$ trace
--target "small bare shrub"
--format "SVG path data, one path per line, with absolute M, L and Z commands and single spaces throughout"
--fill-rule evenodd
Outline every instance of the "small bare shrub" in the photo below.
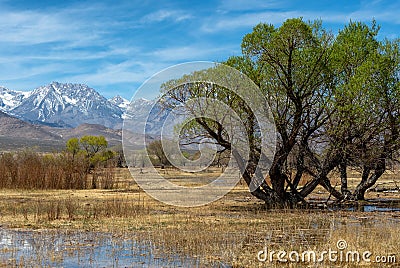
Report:
M 114 173 L 111 167 L 96 168 L 91 175 L 84 155 L 72 155 L 66 152 L 56 154 L 47 154 L 43 155 L 29 150 L 25 150 L 14 153 L 5 153 L 0 156 L 0 188 L 17 189 L 86 189 L 89 187 L 96 188 L 99 182 L 101 188 L 106 189 L 112 189 L 114 186 Z M 88 180 L 90 175 L 94 176 L 92 180 L 96 185 L 89 185 Z
M 69 220 L 73 220 L 77 211 L 78 207 L 79 206 L 77 201 L 75 201 L 70 198 L 69 198 L 65 200 L 64 203 L 67 212 L 68 218 Z
M 52 221 L 60 218 L 61 214 L 61 201 L 51 200 L 44 205 L 44 209 L 47 215 L 47 217 L 48 221 Z

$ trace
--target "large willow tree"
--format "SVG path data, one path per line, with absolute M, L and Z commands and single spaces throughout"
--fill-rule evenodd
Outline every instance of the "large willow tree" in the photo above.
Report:
M 189 86 L 184 84 L 185 78 L 170 81 L 163 86 L 169 89 L 175 86 L 176 90 L 165 91 L 169 105 L 175 106 L 201 96 L 212 96 L 236 111 L 245 126 L 244 130 L 250 146 L 250 157 L 241 163 L 242 173 L 253 195 L 269 204 L 276 205 L 293 205 L 303 201 L 320 184 L 339 200 L 350 199 L 363 199 L 366 191 L 373 186 L 387 168 L 387 163 L 399 150 L 400 113 L 399 74 L 399 41 L 378 41 L 377 34 L 379 29 L 374 22 L 371 27 L 361 23 L 350 22 L 336 37 L 325 31 L 320 21 L 306 22 L 299 18 L 286 20 L 280 27 L 262 23 L 254 27 L 253 31 L 245 36 L 242 43 L 242 55 L 229 58 L 225 63 L 246 75 L 257 85 L 270 106 L 277 133 L 276 148 L 271 160 L 268 176 L 261 178 L 263 182 L 252 188 L 251 175 L 261 176 L 255 168 L 264 155 L 260 151 L 259 132 L 252 107 L 248 107 L 245 101 L 225 88 L 215 85 L 198 84 Z M 224 150 L 232 150 L 229 136 L 223 126 L 214 120 L 199 118 L 188 124 L 186 130 L 195 136 L 204 135 L 213 140 Z M 347 184 L 347 171 L 349 167 L 358 167 L 362 173 L 359 185 L 352 190 Z M 333 170 L 339 170 L 341 177 L 341 190 L 336 189 L 331 183 Z M 240 162 L 240 157 L 236 156 L 236 160 Z M 198 73 L 193 75 L 202 76 Z

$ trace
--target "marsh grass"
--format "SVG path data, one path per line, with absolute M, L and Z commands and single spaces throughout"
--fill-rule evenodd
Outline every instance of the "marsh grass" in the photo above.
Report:
M 340 239 L 346 240 L 350 249 L 367 250 L 379 255 L 399 254 L 400 224 L 400 212 L 362 212 L 317 210 L 284 210 L 266 209 L 264 205 L 251 196 L 245 186 L 239 183 L 230 193 L 217 201 L 202 207 L 192 208 L 172 207 L 152 199 L 131 180 L 126 169 L 113 170 L 117 189 L 71 190 L 31 190 L 9 189 L 0 191 L 0 222 L 3 227 L 29 229 L 48 229 L 102 232 L 124 237 L 134 237 L 141 241 L 149 241 L 154 247 L 154 253 L 187 256 L 199 259 L 202 267 L 230 265 L 234 267 L 282 267 L 282 262 L 265 263 L 257 261 L 257 253 L 267 247 L 272 250 L 299 251 L 309 250 L 322 251 L 329 248 L 336 249 L 336 242 Z M 328 263 L 287 263 L 285 267 L 359 267 L 353 263 Z M 182 183 L 193 184 L 192 178 L 187 174 L 182 174 Z M 326 199 L 328 195 L 316 194 L 318 198 Z M 376 193 L 371 192 L 368 197 L 376 199 Z M 389 267 L 374 263 L 371 267 Z M 174 176 L 172 170 L 166 175 Z M 16 260 L 20 264 L 24 260 Z
M 299 251 L 310 249 L 321 251 L 330 248 L 336 249 L 336 241 L 344 238 L 352 249 L 368 250 L 376 254 L 398 254 L 400 250 L 398 242 L 400 238 L 400 213 L 371 213 L 316 210 L 303 211 L 295 210 L 266 210 L 263 205 L 249 196 L 246 202 L 237 202 L 238 196 L 247 195 L 244 187 L 237 187 L 234 191 L 215 203 L 199 208 L 180 208 L 167 206 L 152 199 L 139 189 L 132 188 L 123 190 L 73 190 L 33 191 L 25 192 L 10 190 L 1 192 L 1 221 L 3 226 L 34 229 L 81 230 L 110 233 L 136 237 L 142 241 L 151 241 L 155 248 L 155 252 L 199 258 L 203 267 L 227 264 L 237 267 L 281 267 L 282 263 L 262 263 L 257 260 L 257 253 L 266 246 L 274 250 Z M 311 265 L 298 263 L 289 267 L 306 267 Z M 311 267 L 326 267 L 327 263 L 319 265 Z M 345 264 L 349 267 L 356 267 L 355 264 Z M 338 263 L 336 267 L 343 267 L 343 263 Z

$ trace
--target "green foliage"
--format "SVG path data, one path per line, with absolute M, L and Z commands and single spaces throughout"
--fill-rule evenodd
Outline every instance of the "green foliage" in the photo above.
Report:
M 72 154 L 74 156 L 80 151 L 80 147 L 79 140 L 78 138 L 72 138 L 68 140 L 66 144 L 66 150 Z
M 91 164 L 95 166 L 96 164 L 107 161 L 108 160 L 113 158 L 116 154 L 116 153 L 110 150 L 105 150 L 107 151 L 102 151 L 97 153 L 93 155 L 90 159 Z
M 97 153 L 107 148 L 108 144 L 104 136 L 84 136 L 80 138 L 80 144 L 81 146 L 85 151 L 89 157 L 92 157 Z
M 104 136 L 93 136 L 87 135 L 89 136 L 84 136 L 79 139 L 77 138 L 72 138 L 67 141 L 66 146 L 66 151 L 70 153 L 74 156 L 77 155 L 81 155 L 88 160 L 90 167 L 93 167 L 102 162 L 104 162 L 114 157 L 115 153 L 109 150 L 105 151 L 108 145 L 108 143 Z

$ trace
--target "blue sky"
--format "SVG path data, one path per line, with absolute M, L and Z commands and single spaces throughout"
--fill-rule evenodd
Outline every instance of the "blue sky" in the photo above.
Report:
M 386 37 L 391 39 L 400 37 L 400 1 L 348 1 L 344 0 L 294 1 L 285 0 L 275 1 L 243 0 L 191 1 L 149 1 L 145 0 L 137 1 L 68 1 L 34 1 L 0 0 L 0 85 L 17 90 L 30 90 L 53 81 L 79 83 L 84 83 L 96 89 L 106 97 L 111 97 L 117 94 L 130 99 L 137 88 L 147 79 L 155 73 L 172 65 L 189 61 L 222 61 L 231 55 L 240 55 L 240 43 L 244 34 L 251 32 L 253 26 L 260 22 L 272 23 L 278 26 L 287 18 L 302 17 L 308 20 L 322 19 L 323 25 L 334 33 L 345 25 L 349 20 L 370 22 L 374 17 L 381 26 L 380 38 Z

